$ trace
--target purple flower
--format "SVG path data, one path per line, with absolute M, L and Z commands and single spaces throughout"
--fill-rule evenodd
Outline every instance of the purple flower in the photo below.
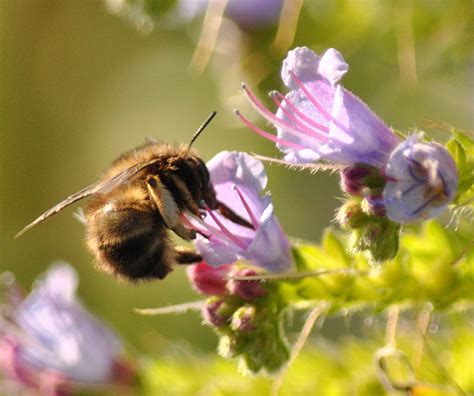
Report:
M 230 19 L 234 21 L 240 26 L 245 28 L 249 28 L 272 24 L 278 22 L 283 3 L 283 0 L 228 0 L 225 9 L 225 15 Z M 188 21 L 203 13 L 209 5 L 209 0 L 179 0 L 174 11 L 174 18 L 180 21 Z
M 458 181 L 458 172 L 453 159 L 444 147 L 436 143 L 418 143 L 418 136 L 412 136 L 396 148 L 391 155 L 385 168 L 385 175 L 388 180 L 383 193 L 383 201 L 389 218 L 395 222 L 404 223 L 428 219 L 439 215 L 456 196 Z
M 218 211 L 207 209 L 206 217 L 202 220 L 188 215 L 187 219 L 193 227 L 206 236 L 198 235 L 196 245 L 205 262 L 213 266 L 233 263 L 240 259 L 245 259 L 250 261 L 255 265 L 274 272 L 283 271 L 290 268 L 292 264 L 290 244 L 274 214 L 274 210 L 269 194 L 260 195 L 267 182 L 267 177 L 262 163 L 258 160 L 245 153 L 224 151 L 218 154 L 207 163 L 211 178 L 218 200 L 222 202 L 236 214 L 249 223 L 250 227 L 235 223 L 225 217 Z
M 285 160 L 290 163 L 305 163 L 323 160 L 350 166 L 359 162 L 381 168 L 386 162 L 391 152 L 400 141 L 398 137 L 377 117 L 363 101 L 341 86 L 339 82 L 348 70 L 348 65 L 341 54 L 335 49 L 328 49 L 321 57 L 307 47 L 299 47 L 289 52 L 283 63 L 281 74 L 283 82 L 292 90 L 285 95 L 275 91 L 269 94 L 278 107 L 276 114 L 267 109 L 243 83 L 243 89 L 253 107 L 268 121 L 277 128 L 277 137 L 263 130 L 254 125 L 236 109 L 236 113 L 250 129 L 276 143 L 278 148 L 285 154 Z
M 116 335 L 83 307 L 76 298 L 75 293 L 78 281 L 76 272 L 68 264 L 60 264 L 52 267 L 26 298 L 16 304 L 7 302 L 7 309 L 0 319 L 0 353 L 3 357 L 0 361 L 0 368 L 6 377 L 22 385 L 40 390 L 41 394 L 56 395 L 70 393 L 66 390 L 73 385 L 104 384 L 120 381 L 124 378 L 118 378 L 118 369 L 126 366 L 120 341 Z

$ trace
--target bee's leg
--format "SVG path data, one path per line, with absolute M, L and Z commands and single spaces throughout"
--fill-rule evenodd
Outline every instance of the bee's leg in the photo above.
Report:
M 200 211 L 200 207 L 193 198 L 188 188 L 183 180 L 177 176 L 171 173 L 171 178 L 173 183 L 179 191 L 181 196 L 187 207 L 190 212 L 199 217 Z
M 200 254 L 199 254 L 195 251 L 182 246 L 177 246 L 175 247 L 176 259 L 176 263 L 184 265 L 189 264 L 193 264 L 202 261 L 202 258 Z
M 146 182 L 149 195 L 155 203 L 167 227 L 175 232 L 177 235 L 186 240 L 190 240 L 194 239 L 196 235 L 196 231 L 186 228 L 181 222 L 179 214 L 180 213 L 176 203 L 173 197 L 160 180 L 158 176 L 154 175 L 155 176 L 149 176 Z

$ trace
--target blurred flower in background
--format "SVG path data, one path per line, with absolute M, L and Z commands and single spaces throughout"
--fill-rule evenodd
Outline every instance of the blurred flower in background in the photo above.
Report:
M 35 285 L 31 293 L 25 299 L 20 296 L 19 288 L 13 279 L 8 280 L 0 320 L 0 368 L 4 377 L 3 384 L 5 389 L 14 389 L 29 388 L 43 395 L 67 395 L 75 388 L 101 385 L 126 384 L 133 379 L 133 371 L 124 354 L 120 339 L 108 328 L 82 306 L 75 295 L 78 279 L 75 270 L 67 264 L 61 263 L 52 266 L 47 272 Z
M 169 0 L 165 1 L 157 0 L 106 0 L 106 5 L 109 11 L 128 19 L 137 29 L 146 33 L 161 24 L 168 26 L 179 25 L 190 21 L 206 13 L 216 15 L 217 10 L 220 18 L 225 17 L 236 22 L 240 27 L 250 29 L 275 24 L 279 19 L 284 0 L 202 0 Z
M 200 35 L 190 34 L 193 39 L 197 37 L 195 50 L 190 62 L 190 69 L 201 74 L 206 68 L 213 54 L 218 53 L 220 58 L 216 63 L 217 70 L 222 71 L 225 67 L 226 73 L 241 74 L 246 69 L 253 69 L 254 81 L 259 81 L 269 74 L 269 69 L 264 66 L 268 59 L 259 48 L 266 29 L 271 29 L 277 26 L 271 48 L 273 53 L 278 55 L 287 50 L 294 40 L 297 24 L 303 1 L 299 0 L 192 0 L 163 1 L 155 0 L 106 0 L 106 5 L 109 11 L 126 19 L 141 32 L 147 34 L 157 28 L 166 29 L 172 29 L 186 25 L 202 16 L 202 23 Z M 229 63 L 249 63 L 229 70 Z

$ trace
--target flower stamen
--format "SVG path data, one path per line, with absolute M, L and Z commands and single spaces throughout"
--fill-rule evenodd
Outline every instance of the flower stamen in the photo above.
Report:
M 255 215 L 251 209 L 248 203 L 238 187 L 234 184 L 232 187 L 239 197 L 243 205 L 249 216 L 253 226 L 256 231 L 259 227 L 259 223 Z
M 307 130 L 303 131 L 295 128 L 284 120 L 276 116 L 265 107 L 258 99 L 253 93 L 250 89 L 248 89 L 245 83 L 242 83 L 242 88 L 249 102 L 256 111 L 260 114 L 266 119 L 274 124 L 275 126 L 285 130 L 285 131 L 298 137 L 304 139 L 309 139 L 313 138 L 319 142 L 328 140 L 326 136 L 316 134 L 311 130 Z M 303 125 L 304 129 L 308 128 Z
M 282 101 L 288 106 L 290 110 L 305 122 L 310 125 L 324 132 L 328 133 L 330 128 L 317 122 L 312 119 L 304 114 L 303 112 L 299 111 L 296 107 L 289 99 L 279 92 L 275 90 L 270 93 L 270 97 L 274 100 L 275 104 L 281 108 L 283 112 L 289 116 L 289 112 L 285 109 L 281 107 Z
M 204 236 L 209 240 L 214 236 L 218 236 L 220 238 L 225 240 L 229 243 L 233 244 L 241 248 L 241 245 L 236 243 L 236 241 L 225 234 L 222 230 L 215 227 L 205 222 L 201 219 L 193 214 L 189 212 L 184 216 L 188 216 L 195 221 L 201 226 L 207 230 L 211 235 L 204 235 L 204 232 L 195 225 L 190 222 L 189 219 L 185 219 L 189 222 L 191 228 Z
M 268 132 L 263 130 L 252 123 L 240 113 L 240 111 L 236 109 L 234 112 L 241 120 L 247 127 L 259 135 L 275 143 L 297 150 L 302 150 L 306 148 L 306 147 L 278 137 Z
M 205 224 L 201 218 L 193 215 L 190 213 L 186 214 L 182 213 L 180 216 L 180 220 L 183 222 L 186 227 L 195 231 L 204 237 L 208 239 L 210 238 L 210 235 L 206 234 L 206 231 L 210 231 L 206 226 L 204 231 L 203 229 L 202 229 L 197 226 L 190 221 L 187 217 L 188 214 L 190 216 L 197 221 L 198 218 Z M 201 225 L 202 225 L 200 221 L 199 223 Z
M 205 203 L 205 207 L 207 211 L 211 217 L 225 236 L 242 249 L 246 249 L 246 247 L 245 243 L 234 235 L 219 219 L 209 207 Z

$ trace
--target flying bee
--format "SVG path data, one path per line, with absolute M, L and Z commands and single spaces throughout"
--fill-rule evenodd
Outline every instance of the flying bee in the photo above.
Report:
M 172 270 L 173 264 L 190 264 L 200 261 L 201 257 L 196 251 L 180 246 L 174 246 L 169 240 L 168 229 L 183 239 L 189 241 L 196 237 L 196 231 L 186 226 L 182 216 L 185 210 L 198 217 L 203 216 L 202 206 L 219 211 L 230 220 L 251 228 L 252 226 L 233 212 L 224 204 L 218 201 L 206 165 L 191 148 L 192 144 L 216 114 L 214 111 L 193 136 L 189 146 L 174 147 L 166 143 L 150 142 L 126 153 L 117 158 L 99 181 L 86 187 L 49 209 L 20 231 L 16 237 L 77 201 L 90 196 L 91 198 L 85 210 L 86 240 L 87 247 L 94 255 L 99 266 L 106 271 L 130 280 L 151 279 L 155 278 L 162 279 Z

